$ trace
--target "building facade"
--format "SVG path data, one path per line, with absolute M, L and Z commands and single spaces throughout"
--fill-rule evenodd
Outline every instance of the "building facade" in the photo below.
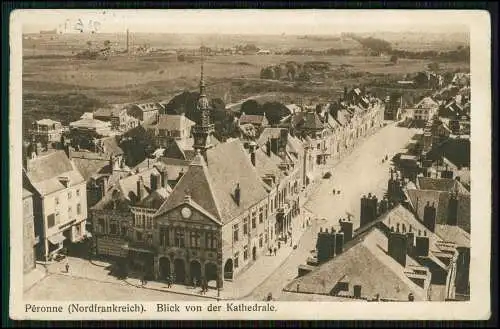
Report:
M 35 225 L 35 234 L 41 238 L 37 250 L 37 258 L 47 261 L 60 251 L 64 245 L 80 241 L 85 237 L 86 231 L 87 208 L 86 181 L 63 151 L 56 151 L 46 155 L 38 156 L 27 161 L 27 167 L 24 171 L 25 187 L 33 193 Z
M 61 141 L 61 138 L 63 134 L 63 127 L 60 122 L 49 119 L 43 119 L 34 122 L 31 129 L 29 131 L 30 135 L 34 138 L 36 142 L 40 142 L 43 144 L 57 143 Z
M 190 139 L 191 135 L 191 129 L 195 123 L 187 118 L 184 114 L 178 115 L 173 115 L 163 114 L 159 116 L 158 120 L 155 124 L 149 125 L 145 128 L 155 141 L 155 147 L 160 148 L 168 148 L 174 140 L 184 142 Z
M 37 242 L 38 237 L 35 237 L 34 223 L 33 202 L 33 194 L 27 190 L 23 188 L 23 272 L 28 273 L 35 268 L 35 250 Z

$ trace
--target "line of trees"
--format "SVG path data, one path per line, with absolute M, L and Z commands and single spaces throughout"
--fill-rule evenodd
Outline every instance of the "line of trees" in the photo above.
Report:
M 412 51 L 397 49 L 393 49 L 392 44 L 386 40 L 370 37 L 365 38 L 351 33 L 352 34 L 345 34 L 345 36 L 357 41 L 365 48 L 373 51 L 375 55 L 385 53 L 391 56 L 391 62 L 396 63 L 398 59 L 402 58 L 413 59 L 431 59 L 445 61 L 470 61 L 470 46 L 458 46 L 456 50 L 444 51 L 427 50 L 423 51 Z

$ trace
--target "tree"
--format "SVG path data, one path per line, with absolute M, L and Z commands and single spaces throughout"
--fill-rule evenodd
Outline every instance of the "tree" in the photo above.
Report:
M 275 72 L 273 68 L 271 67 L 266 67 L 261 70 L 260 77 L 262 79 L 275 79 Z
M 220 98 L 215 98 L 211 100 L 211 106 L 214 110 L 219 111 L 224 111 L 226 107 L 226 105 L 222 99 Z
M 280 80 L 282 74 L 282 70 L 280 65 L 276 65 L 274 68 L 274 77 L 276 80 Z
M 185 113 L 186 117 L 193 121 L 197 122 L 196 107 L 197 101 L 199 96 L 199 92 L 192 92 L 186 91 L 173 97 L 166 106 L 166 110 L 167 114 L 180 114 Z
M 263 113 L 263 111 L 260 105 L 257 101 L 253 100 L 248 100 L 244 102 L 241 107 L 241 113 L 243 113 L 251 115 L 262 115 Z
M 289 115 L 289 111 L 284 104 L 275 101 L 273 102 L 267 102 L 262 105 L 262 109 L 266 116 L 266 117 L 271 125 L 275 125 L 279 123 L 282 119 L 288 115 Z
M 390 62 L 394 64 L 397 64 L 398 60 L 398 56 L 396 55 L 392 55 L 390 59 Z

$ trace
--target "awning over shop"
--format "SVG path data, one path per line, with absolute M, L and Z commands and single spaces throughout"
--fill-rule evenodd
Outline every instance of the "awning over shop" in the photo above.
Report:
M 58 245 L 63 242 L 66 238 L 62 233 L 58 233 L 50 237 L 48 237 L 49 242 L 54 245 Z

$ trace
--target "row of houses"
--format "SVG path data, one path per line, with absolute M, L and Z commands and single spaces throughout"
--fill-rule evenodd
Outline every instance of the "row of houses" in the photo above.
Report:
M 331 116 L 329 106 L 296 111 L 275 127 L 262 126 L 259 135 L 252 139 L 238 138 L 221 143 L 213 137 L 214 127 L 211 122 L 209 105 L 202 76 L 197 107 L 199 116 L 195 123 L 182 115 L 178 116 L 159 114 L 152 123 L 142 123 L 145 132 L 153 137 L 154 157 L 146 159 L 133 167 L 126 166 L 118 136 L 93 136 L 94 149 L 75 148 L 67 145 L 64 150 L 45 150 L 44 154 L 35 153 L 28 160 L 24 171 L 27 189 L 32 195 L 33 203 L 42 204 L 34 209 L 35 236 L 39 237 L 37 257 L 48 260 L 58 253 L 65 243 L 78 241 L 90 235 L 97 255 L 115 258 L 124 270 L 163 281 L 170 274 L 180 284 L 204 277 L 222 289 L 224 280 L 232 280 L 281 240 L 290 238 L 293 226 L 303 225 L 299 202 L 310 184 L 318 178 L 329 157 L 341 156 L 359 139 L 382 126 L 383 108 L 380 101 L 363 96 L 347 102 Z M 128 120 L 108 119 L 113 127 L 119 127 Z M 44 185 L 54 185 L 54 190 L 43 190 Z M 112 112 L 120 116 L 123 111 Z M 38 150 L 39 142 L 33 147 Z

